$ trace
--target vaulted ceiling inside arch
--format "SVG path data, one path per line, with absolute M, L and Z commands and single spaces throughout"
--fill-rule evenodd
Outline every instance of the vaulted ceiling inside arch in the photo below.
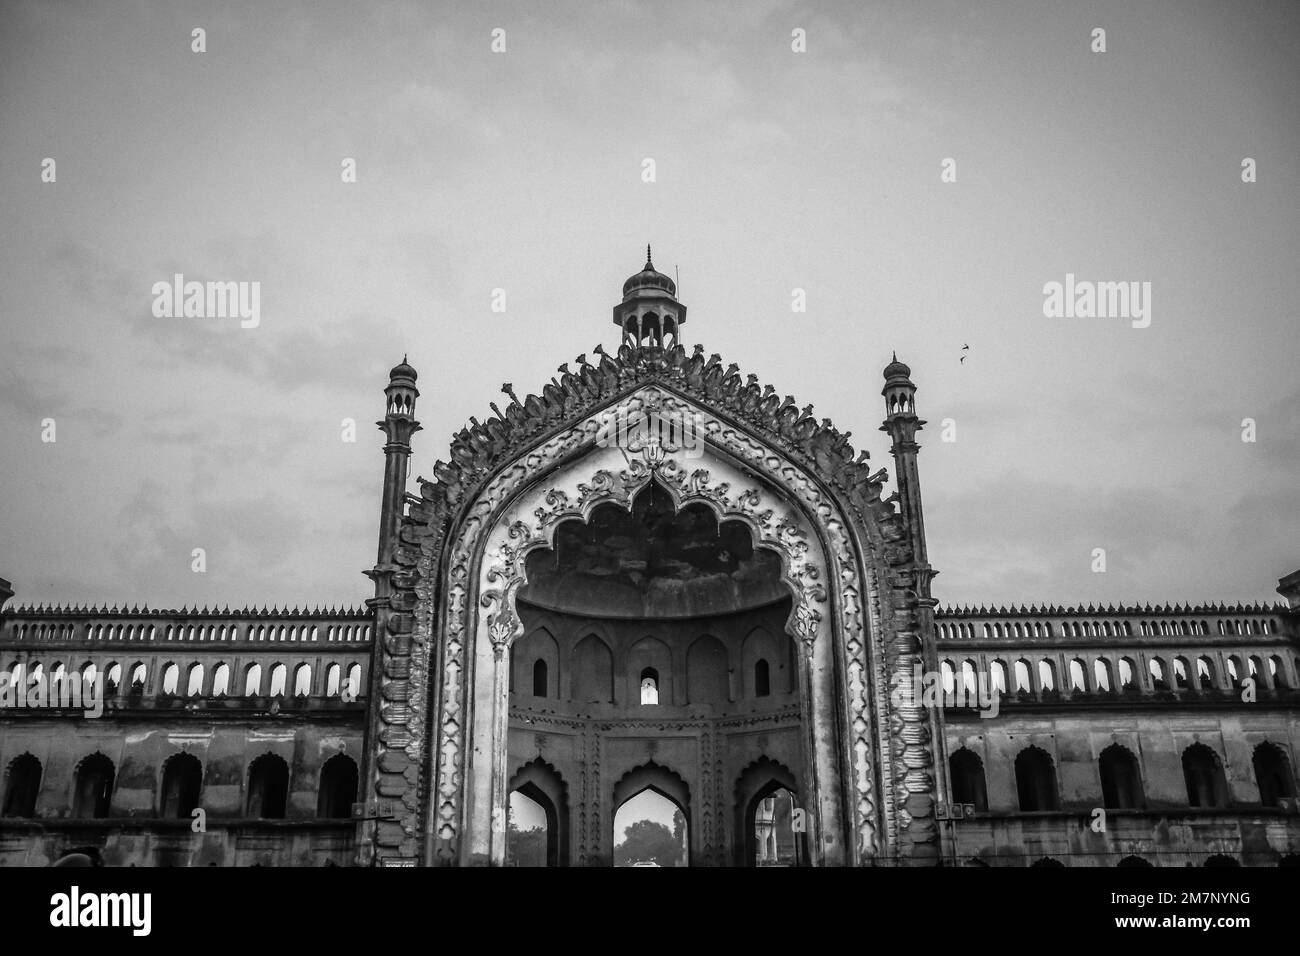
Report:
M 689 617 L 726 613 L 768 604 L 789 597 L 789 590 L 780 580 L 781 564 L 777 553 L 755 544 L 750 530 L 742 521 L 720 521 L 709 507 L 697 504 L 675 511 L 671 497 L 663 487 L 653 481 L 635 497 L 631 511 L 615 505 L 596 507 L 587 522 L 565 521 L 556 530 L 553 548 L 531 553 L 527 560 L 527 584 L 519 596 L 520 600 L 545 607 L 598 617 L 640 618 Z

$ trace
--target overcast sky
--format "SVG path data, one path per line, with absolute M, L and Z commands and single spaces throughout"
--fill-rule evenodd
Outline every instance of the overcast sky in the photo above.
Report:
M 563 361 L 618 339 L 609 311 L 651 241 L 661 270 L 679 269 L 688 338 L 828 416 L 891 473 L 879 387 L 892 349 L 912 366 L 922 418 L 920 467 L 936 596 L 945 603 L 1276 599 L 1276 579 L 1300 566 L 1300 381 L 1296 378 L 1300 235 L 1300 5 L 1290 2 L 684 3 L 381 3 L 14 3 L 0 5 L 0 570 L 23 602 L 360 604 L 375 557 L 386 371 L 408 352 L 422 389 L 412 473 L 428 475 L 468 416 L 486 417 L 503 381 L 537 392 Z M 260 326 L 244 329 L 237 318 L 154 318 L 152 286 L 178 272 L 188 279 L 260 282 Z M 1071 274 L 1086 280 L 1151 282 L 1151 327 L 1120 318 L 1045 318 L 1043 286 Z M 1256 160 L 1258 182 L 1242 183 L 1244 157 Z M 343 159 L 356 159 L 357 183 L 342 183 Z M 192 549 L 206 549 L 206 573 L 191 571 Z M 956 182 L 940 182 L 943 159 L 956 160 Z M 807 312 L 791 311 L 794 288 L 806 289 Z M 1095 27 L 1106 29 L 1106 53 L 1091 52 Z M 344 418 L 357 421 L 356 443 L 340 439 Z M 1242 419 L 1256 420 L 1257 441 L 1242 442 Z M 206 30 L 206 53 L 191 51 L 193 29 Z M 792 52 L 792 30 L 806 30 L 806 53 Z M 1106 573 L 1093 572 L 1093 548 L 1106 549 Z M 505 314 L 490 309 L 496 288 L 507 290 Z M 493 29 L 505 30 L 505 53 L 491 52 Z M 55 159 L 56 182 L 42 182 L 43 159 Z M 954 421 L 956 442 L 940 441 L 942 420 Z M 642 182 L 643 159 L 655 160 L 656 182 Z M 43 420 L 55 419 L 56 442 L 42 442 Z

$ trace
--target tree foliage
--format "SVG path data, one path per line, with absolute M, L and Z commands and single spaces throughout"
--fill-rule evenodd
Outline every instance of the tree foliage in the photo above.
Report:
M 627 866 L 637 862 L 653 861 L 662 867 L 674 867 L 680 865 L 682 856 L 682 843 L 666 825 L 650 820 L 639 820 L 626 827 L 624 840 L 614 848 L 615 866 Z

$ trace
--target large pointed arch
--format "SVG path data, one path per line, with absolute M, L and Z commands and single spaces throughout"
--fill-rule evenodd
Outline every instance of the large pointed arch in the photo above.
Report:
M 555 520 L 632 491 L 644 479 L 635 459 L 620 471 L 593 463 L 600 435 L 618 415 L 639 415 L 655 403 L 699 416 L 708 449 L 742 475 L 759 476 L 783 503 L 783 513 L 757 507 L 747 487 L 738 494 L 708 471 L 670 457 L 654 470 L 669 473 L 680 499 L 717 502 L 720 517 L 748 517 L 757 539 L 787 548 L 786 578 L 796 590 L 791 627 L 808 646 L 826 646 L 843 691 L 842 739 L 828 757 L 848 799 L 845 862 L 862 862 L 879 855 L 933 857 L 937 838 L 932 813 L 934 787 L 930 716 L 911 701 L 914 666 L 921 662 L 921 572 L 914 563 L 901 517 L 879 497 L 881 477 L 853 458 L 844 436 L 781 403 L 769 404 L 754 382 L 741 387 L 739 376 L 680 348 L 641 350 L 624 347 L 616 361 L 607 357 L 511 408 L 506 415 L 457 438 L 452 463 L 435 469 L 439 482 L 422 482 L 423 497 L 404 521 L 391 605 L 377 616 L 396 664 L 381 671 L 374 736 L 374 799 L 397 798 L 398 824 L 376 828 L 377 857 L 426 862 L 493 862 L 493 853 L 464 845 L 466 832 L 484 832 L 481 807 L 496 803 L 467 772 L 468 736 L 478 718 L 467 709 L 485 672 L 470 654 L 508 646 L 519 626 L 510 604 L 519 585 L 509 571 L 516 552 Z M 800 576 L 800 564 L 819 549 L 826 562 L 821 580 Z M 534 511 L 502 521 L 513 505 L 526 498 Z M 438 687 L 428 683 L 434 661 L 441 671 Z M 502 528 L 508 537 L 494 545 L 488 538 Z M 574 479 L 574 462 L 583 461 L 584 478 Z M 805 597 L 811 587 L 822 588 L 821 600 Z

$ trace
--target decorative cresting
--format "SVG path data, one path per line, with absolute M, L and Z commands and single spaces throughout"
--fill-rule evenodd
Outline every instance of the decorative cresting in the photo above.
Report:
M 865 451 L 855 458 L 848 437 L 766 386 L 696 349 L 625 346 L 613 357 L 597 347 L 598 365 L 580 355 L 576 373 L 565 365 L 542 393 L 519 402 L 509 384 L 503 387 L 513 402 L 495 417 L 462 430 L 453 440 L 450 463 L 437 462 L 434 481 L 420 480 L 421 496 L 402 521 L 390 607 L 379 612 L 380 692 L 374 701 L 369 744 L 376 756 L 369 805 L 389 817 L 375 826 L 375 854 L 381 861 L 400 865 L 421 859 L 422 817 L 436 775 L 447 787 L 460 787 L 463 705 L 459 705 L 469 577 L 476 556 L 464 549 L 465 531 L 481 531 L 509 490 L 577 451 L 598 426 L 589 416 L 645 385 L 656 384 L 708 411 L 715 426 L 711 441 L 735 445 L 735 455 L 767 475 L 785 468 L 801 479 L 828 510 L 843 509 L 842 550 L 851 561 L 839 569 L 828 597 L 867 616 L 871 637 L 844 635 L 851 660 L 846 689 L 853 708 L 869 694 L 875 703 L 875 728 L 866 710 L 847 724 L 860 767 L 876 742 L 880 747 L 880 774 L 890 798 L 879 801 L 886 846 L 859 838 L 860 854 L 937 857 L 938 832 L 933 819 L 933 757 L 926 716 L 920 704 L 888 707 L 892 690 L 905 702 L 920 699 L 911 692 L 913 665 L 921 660 L 915 567 L 903 518 L 880 496 L 886 471 L 871 472 Z M 435 822 L 436 856 L 440 861 L 454 861 L 461 822 L 454 811 Z M 453 691 L 434 713 L 429 703 L 433 662 Z M 434 758 L 428 745 L 431 730 L 454 742 Z M 873 807 L 859 799 L 856 815 L 870 821 Z M 459 627 L 444 633 L 434 608 Z

